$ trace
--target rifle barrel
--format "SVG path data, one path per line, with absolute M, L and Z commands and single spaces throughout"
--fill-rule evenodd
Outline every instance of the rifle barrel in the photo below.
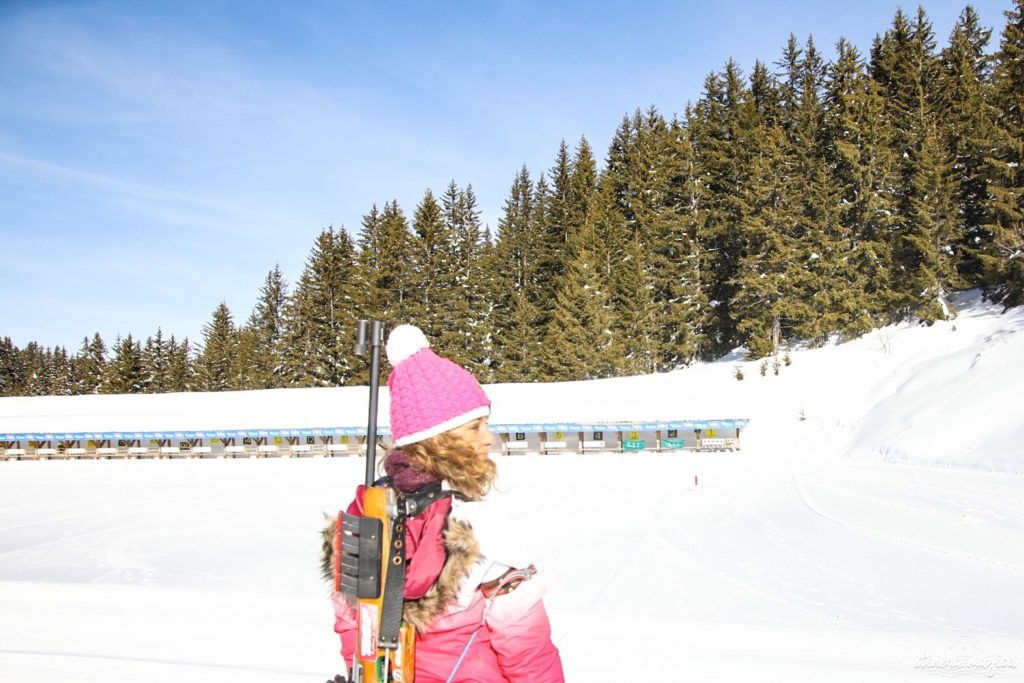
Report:
M 370 324 L 370 354 L 371 358 L 369 392 L 369 404 L 366 449 L 366 488 L 372 487 L 375 479 L 375 467 L 377 436 L 377 423 L 380 371 L 380 353 L 383 340 L 383 331 L 384 323 L 374 319 Z

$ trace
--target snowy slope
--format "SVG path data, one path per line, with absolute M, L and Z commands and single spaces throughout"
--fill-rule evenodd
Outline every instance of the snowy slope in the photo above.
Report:
M 968 294 L 957 302 L 959 318 L 927 328 L 909 325 L 886 328 L 849 343 L 792 352 L 792 365 L 760 377 L 757 362 L 722 361 L 663 375 L 567 385 L 509 387 L 518 401 L 574 400 L 577 407 L 603 396 L 639 396 L 652 404 L 750 417 L 740 453 L 509 457 L 500 460 L 501 490 L 525 530 L 549 579 L 548 606 L 569 681 L 924 681 L 947 675 L 1024 681 L 1024 408 L 1014 389 L 1024 370 L 1024 312 L 1002 313 Z M 0 681 L 321 681 L 340 669 L 326 589 L 318 577 L 317 554 L 322 511 L 336 511 L 363 473 L 359 459 L 0 462 Z

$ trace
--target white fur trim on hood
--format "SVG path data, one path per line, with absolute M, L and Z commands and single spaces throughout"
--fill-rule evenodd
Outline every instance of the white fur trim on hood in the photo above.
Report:
M 510 568 L 521 569 L 535 563 L 518 526 L 497 492 L 493 491 L 482 501 L 465 501 L 453 500 L 451 518 L 470 524 L 482 555 L 481 559 L 471 570 L 460 590 L 459 599 L 460 604 L 467 605 L 473 598 L 474 593 L 480 584 L 500 577 Z

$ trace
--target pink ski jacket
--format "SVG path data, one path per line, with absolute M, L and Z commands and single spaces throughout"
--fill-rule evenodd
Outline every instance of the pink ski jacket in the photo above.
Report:
M 559 652 L 551 640 L 551 628 L 542 600 L 545 590 L 542 575 L 533 575 L 507 592 L 485 593 L 480 586 L 491 586 L 508 571 L 529 566 L 520 549 L 507 541 L 513 534 L 502 511 L 485 500 L 466 503 L 443 498 L 433 503 L 423 514 L 406 521 L 407 575 L 403 619 L 417 630 L 415 661 L 415 683 L 445 683 L 455 670 L 454 683 L 565 683 Z M 332 598 L 335 614 L 335 630 L 341 638 L 341 654 L 350 665 L 357 642 L 357 611 L 350 597 L 336 594 Z M 361 486 L 348 512 L 360 515 L 362 496 Z

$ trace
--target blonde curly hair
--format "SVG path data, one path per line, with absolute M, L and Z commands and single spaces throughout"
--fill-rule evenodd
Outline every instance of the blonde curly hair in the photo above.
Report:
M 497 475 L 497 465 L 488 457 L 482 457 L 463 439 L 449 431 L 400 448 L 408 455 L 414 469 L 430 474 L 449 483 L 452 488 L 475 500 L 482 499 L 491 488 Z

